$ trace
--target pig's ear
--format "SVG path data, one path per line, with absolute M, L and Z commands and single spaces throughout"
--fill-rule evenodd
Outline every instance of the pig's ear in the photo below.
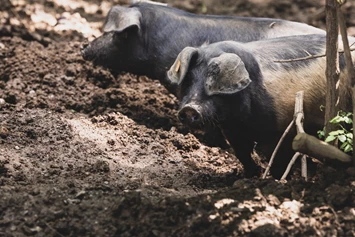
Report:
M 184 78 L 188 70 L 192 57 L 197 54 L 197 49 L 192 47 L 185 47 L 179 54 L 173 65 L 171 67 L 167 73 L 168 81 L 170 83 L 176 85 L 180 85 Z
M 208 95 L 221 94 L 233 94 L 246 88 L 251 82 L 248 71 L 247 71 L 243 61 L 242 61 L 240 57 L 235 54 L 229 53 L 225 53 L 220 56 L 212 59 L 211 59 L 208 65 L 208 71 L 207 78 L 205 84 L 205 90 Z
M 107 16 L 106 21 L 103 28 L 104 32 L 115 32 L 119 33 L 125 31 L 126 29 L 130 29 L 134 28 L 136 29 L 140 29 L 140 24 L 141 12 L 136 8 L 131 8 L 119 6 L 116 6 L 111 8 Z

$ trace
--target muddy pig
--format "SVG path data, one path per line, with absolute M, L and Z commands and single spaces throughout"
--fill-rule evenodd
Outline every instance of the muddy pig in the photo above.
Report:
M 169 91 L 175 94 L 175 88 L 166 82 L 165 73 L 170 67 L 178 54 L 184 47 L 189 46 L 197 47 L 202 45 L 219 41 L 228 40 L 247 42 L 263 39 L 290 35 L 321 34 L 325 31 L 305 24 L 277 19 L 241 17 L 204 15 L 197 15 L 170 7 L 146 3 L 137 3 L 129 7 L 115 6 L 109 11 L 103 28 L 104 34 L 90 43 L 82 46 L 82 54 L 85 59 L 119 72 L 123 71 L 141 75 L 145 75 L 153 79 L 158 79 L 163 85 L 168 86 Z
M 282 134 L 293 118 L 295 95 L 298 91 L 304 90 L 304 108 L 305 116 L 304 125 L 306 132 L 315 135 L 317 130 L 322 129 L 324 122 L 324 115 L 320 109 L 320 105 L 325 105 L 326 85 L 325 73 L 326 61 L 325 57 L 284 63 L 274 62 L 278 60 L 301 58 L 310 55 L 325 55 L 325 43 L 326 39 L 324 35 L 304 35 L 302 36 L 291 36 L 246 43 L 241 43 L 229 41 L 215 43 L 197 48 L 187 47 L 179 54 L 175 62 L 167 73 L 169 82 L 178 88 L 178 96 L 180 103 L 179 118 L 183 123 L 192 128 L 202 129 L 211 125 L 219 127 L 233 148 L 237 157 L 241 161 L 248 176 L 257 174 L 259 169 L 251 157 L 255 141 L 260 147 L 265 156 L 269 158 Z M 293 153 L 290 142 L 296 133 L 292 133 L 283 143 L 276 157 L 271 172 L 275 178 L 279 178 L 284 171 Z M 346 100 L 338 102 L 341 110 L 351 111 L 350 92 L 345 85 L 340 84 L 339 93 L 345 95 Z M 344 78 L 344 56 L 340 54 L 341 82 Z M 355 38 L 348 37 L 351 44 L 355 42 Z M 355 61 L 355 54 L 353 50 L 352 54 Z

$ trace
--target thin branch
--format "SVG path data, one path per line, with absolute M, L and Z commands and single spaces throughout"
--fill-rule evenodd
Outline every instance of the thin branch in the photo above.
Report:
M 304 117 L 303 106 L 303 98 L 304 92 L 302 91 L 298 91 L 296 94 L 295 107 L 294 118 L 296 123 L 297 133 L 303 133 L 305 132 L 303 128 L 303 121 Z
M 303 108 L 303 98 L 304 92 L 302 91 L 300 91 L 296 93 L 295 111 L 294 116 L 297 130 L 297 134 L 304 133 L 305 133 L 303 126 L 304 113 Z M 307 181 L 307 164 L 306 155 L 303 155 L 301 161 L 301 174 L 303 178 Z
M 265 179 L 267 174 L 268 174 L 271 167 L 274 159 L 279 148 L 285 138 L 287 134 L 291 129 L 294 124 L 295 120 L 293 119 L 288 126 L 284 132 L 277 145 L 274 151 L 273 152 L 267 167 L 264 173 L 262 178 Z
M 264 173 L 262 178 L 265 179 L 271 167 L 276 155 L 279 148 L 286 136 L 289 132 L 294 124 L 296 123 L 297 129 L 297 133 L 304 133 L 303 124 L 304 113 L 303 112 L 303 96 L 304 92 L 299 90 L 296 94 L 295 105 L 294 115 L 293 119 L 288 126 L 284 132 L 277 145 L 273 152 L 267 167 Z M 303 176 L 305 177 L 307 176 L 306 172 L 305 175 L 303 172 Z
M 309 55 L 304 57 L 292 59 L 278 60 L 274 60 L 275 63 L 286 63 L 300 61 L 312 59 L 323 57 L 327 56 L 325 55 L 327 54 L 322 54 L 318 55 Z M 346 52 L 343 50 L 337 52 L 340 53 L 338 54 Z M 355 49 L 355 48 L 351 48 L 350 51 L 354 51 Z M 350 47 L 355 44 L 354 42 Z M 308 51 L 307 53 L 309 54 Z
M 289 163 L 286 170 L 280 180 L 281 182 L 285 182 L 285 180 L 291 169 L 293 165 L 297 159 L 301 154 L 300 152 L 296 152 Z
M 308 56 L 313 56 L 306 50 L 304 50 L 305 54 L 306 52 Z
M 307 169 L 307 155 L 304 154 L 301 159 L 301 174 L 302 176 L 305 180 L 306 181 L 308 180 Z

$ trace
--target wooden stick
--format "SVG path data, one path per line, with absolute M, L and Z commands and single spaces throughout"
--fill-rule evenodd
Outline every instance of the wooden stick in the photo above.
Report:
M 300 91 L 296 93 L 295 112 L 295 114 L 294 114 L 297 132 L 297 134 L 301 133 L 305 133 L 303 126 L 304 113 L 303 110 L 303 98 L 304 92 L 302 91 Z M 306 157 L 307 156 L 303 155 L 301 161 L 301 175 L 307 182 L 307 162 Z
M 275 60 L 272 62 L 279 63 L 286 63 L 300 61 L 312 59 L 323 57 L 327 56 L 325 55 L 327 54 L 321 54 L 319 55 L 309 55 L 304 57 L 292 59 L 279 60 Z M 338 51 L 338 53 L 344 53 L 344 50 L 340 50 L 342 51 Z M 350 49 L 350 51 L 354 51 L 355 49 L 355 48 L 351 48 L 353 49 Z M 350 46 L 351 47 L 354 43 Z
M 308 180 L 307 167 L 307 157 L 304 153 L 301 159 L 301 174 L 302 176 L 305 180 L 306 181 Z
M 298 134 L 300 132 L 304 132 L 303 125 L 303 120 L 304 116 L 303 109 L 303 97 L 304 91 L 300 91 L 296 93 L 295 109 L 294 116 L 294 117 L 284 132 L 277 145 L 273 152 L 267 167 L 261 179 L 265 179 L 270 170 L 271 167 L 278 150 L 280 146 L 285 138 L 287 134 L 291 129 L 295 122 L 296 122 Z M 305 171 L 303 170 L 302 176 L 306 178 L 307 176 L 306 169 Z M 304 167 L 306 167 L 306 164 L 303 164 Z M 304 162 L 306 161 L 301 161 Z
M 296 160 L 297 160 L 298 156 L 302 155 L 301 154 L 300 152 L 296 152 L 289 163 L 283 175 L 280 180 L 281 182 L 285 182 L 287 180 L 285 180 L 291 169 Z
M 273 152 L 267 167 L 262 177 L 262 179 L 265 179 L 267 175 L 268 174 L 271 167 L 274 159 L 281 144 L 285 138 L 287 134 L 290 130 L 294 124 L 295 120 L 293 119 L 284 132 L 277 145 Z
M 304 117 L 303 106 L 303 98 L 304 92 L 302 91 L 300 91 L 296 93 L 295 109 L 294 116 L 295 121 L 297 130 L 297 133 L 303 133 L 305 132 L 303 128 L 303 121 Z
M 315 137 L 305 133 L 299 133 L 294 139 L 292 144 L 292 148 L 296 151 L 303 153 L 320 160 L 325 159 L 338 160 L 342 162 L 347 163 L 351 162 L 352 160 L 351 156 L 350 156 L 338 149 L 338 148 L 318 139 Z

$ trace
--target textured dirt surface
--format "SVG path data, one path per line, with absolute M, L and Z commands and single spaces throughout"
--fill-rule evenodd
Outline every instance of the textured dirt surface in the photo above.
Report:
M 82 43 L 101 34 L 100 27 L 109 8 L 115 4 L 127 4 L 126 1 L 3 0 L 0 6 L 0 236 L 355 236 L 355 169 L 337 170 L 320 165 L 308 183 L 299 179 L 299 171 L 296 167 L 286 185 L 272 179 L 262 180 L 258 178 L 248 179 L 243 178 L 243 169 L 231 150 L 209 146 L 182 127 L 176 118 L 177 100 L 156 81 L 146 78 L 128 74 L 114 75 L 103 69 L 92 65 L 81 58 L 79 48 Z M 246 1 L 184 0 L 168 2 L 172 5 L 192 12 L 203 13 L 272 17 L 301 21 L 324 28 L 324 1 L 266 1 L 252 0 Z M 349 1 L 343 8 L 347 15 L 349 34 L 354 35 L 355 19 L 355 2 Z

